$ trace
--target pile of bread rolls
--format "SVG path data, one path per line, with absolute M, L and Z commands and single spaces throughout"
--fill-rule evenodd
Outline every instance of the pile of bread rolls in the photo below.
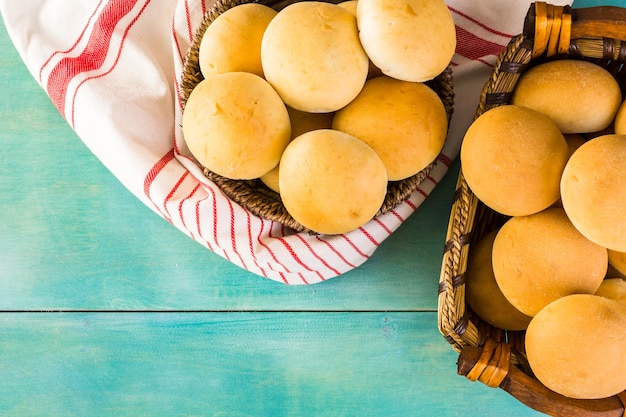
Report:
M 404 0 L 391 3 L 381 0 L 359 0 L 337 4 L 314 1 L 295 2 L 278 11 L 257 3 L 247 3 L 235 6 L 218 16 L 206 29 L 199 47 L 199 65 L 204 78 L 191 92 L 184 108 L 182 124 L 185 142 L 199 164 L 221 176 L 236 180 L 259 179 L 280 195 L 283 204 L 294 219 L 315 233 L 336 234 L 354 230 L 373 218 L 383 203 L 389 182 L 412 177 L 433 162 L 443 147 L 447 133 L 448 115 L 440 97 L 424 83 L 446 70 L 455 51 L 456 35 L 451 16 L 444 0 Z
M 526 330 L 525 346 L 528 363 L 536 377 L 549 389 L 571 398 L 592 399 L 609 397 L 626 390 L 626 107 L 617 82 L 607 70 L 591 62 L 572 60 L 555 60 L 534 66 L 520 77 L 509 104 L 486 111 L 475 120 L 466 133 L 460 152 L 462 172 L 469 187 L 484 204 L 507 218 L 503 226 L 480 239 L 470 251 L 466 274 L 466 301 L 475 313 L 491 325 L 510 330 Z

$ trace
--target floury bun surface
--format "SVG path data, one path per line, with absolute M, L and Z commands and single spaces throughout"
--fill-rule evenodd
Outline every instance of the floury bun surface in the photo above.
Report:
M 565 139 L 557 127 L 547 116 L 528 108 L 512 105 L 504 105 L 487 111 L 474 121 L 467 131 L 463 140 L 460 153 L 463 173 L 470 188 L 477 197 L 493 210 L 506 215 L 515 216 L 529 215 L 545 209 L 558 200 L 561 175 L 570 154 L 570 149 Z
M 619 85 L 612 75 L 602 67 L 589 62 L 578 60 L 557 60 L 538 65 L 523 74 L 516 85 L 511 101 L 512 104 L 528 107 L 540 112 L 550 117 L 563 133 L 586 133 L 599 131 L 608 127 L 612 122 L 621 103 L 621 94 Z
M 594 294 L 607 298 L 612 299 L 621 303 L 626 306 L 626 278 L 606 278 L 602 283 L 598 289 Z
M 384 162 L 391 181 L 401 180 L 416 174 L 433 162 L 442 149 L 446 139 L 448 123 L 446 110 L 437 94 L 423 83 L 407 82 L 384 76 L 380 76 L 368 80 L 359 95 L 349 104 L 337 112 L 333 121 L 333 128 L 350 134 L 364 141 L 376 151 Z
M 493 244 L 498 230 L 494 230 L 479 240 L 469 256 L 466 272 L 466 301 L 475 313 L 489 324 L 507 330 L 525 330 L 532 318 L 521 312 L 510 303 L 499 288 L 493 270 L 492 259 Z
M 360 40 L 370 59 L 385 75 L 405 81 L 423 82 L 434 78 L 445 70 L 453 57 L 456 46 L 456 34 L 454 22 L 445 2 L 441 0 L 403 0 L 391 2 L 387 0 L 359 0 L 357 4 L 357 17 Z
M 306 1 L 291 4 L 279 12 L 266 29 L 261 46 L 261 58 L 266 79 L 276 90 L 287 105 L 301 111 L 314 112 L 331 112 L 342 108 L 355 98 L 363 87 L 369 71 L 369 60 L 359 40 L 356 18 L 348 10 L 335 4 L 313 1 Z
M 190 151 L 200 164 L 219 175 L 233 179 L 251 179 L 258 178 L 273 169 L 279 162 L 282 154 L 290 139 L 291 131 L 289 115 L 284 104 L 278 95 L 264 79 L 254 74 L 243 72 L 232 72 L 211 76 L 202 81 L 192 90 L 184 110 L 182 123 L 185 140 Z
M 605 398 L 619 393 L 626 389 L 626 361 L 623 356 L 626 351 L 626 338 L 623 333 L 626 326 L 626 306 L 617 301 L 594 295 L 584 294 L 574 294 L 557 300 L 547 306 L 533 318 L 526 331 L 525 342 L 528 362 L 536 377 L 548 388 L 567 397 L 581 399 L 592 399 Z
M 268 6 L 255 3 L 247 3 L 229 9 L 217 17 L 207 28 L 200 43 L 199 54 L 199 64 L 204 77 L 222 73 L 240 71 L 252 73 L 264 77 L 261 59 L 261 42 L 266 28 L 270 21 L 276 16 L 277 12 Z
M 279 184 L 281 197 L 286 208 L 293 218 L 306 227 L 318 233 L 331 234 L 343 233 L 356 229 L 372 219 L 381 207 L 387 191 L 387 174 L 383 163 L 375 151 L 362 141 L 345 133 L 330 129 L 318 129 L 304 134 L 294 139 L 286 149 L 281 160 L 279 170 Z
M 571 223 L 562 208 L 557 207 L 548 209 L 533 215 L 514 217 L 508 220 L 500 229 L 494 241 L 492 259 L 494 274 L 499 287 L 507 299 L 518 309 L 529 316 L 533 316 L 549 303 L 564 296 L 575 293 L 583 293 L 592 294 L 597 290 L 606 274 L 608 266 L 608 254 L 606 249 L 586 239 Z
M 624 168 L 626 159 L 626 135 L 619 135 L 611 134 L 594 138 L 578 148 L 570 158 L 564 170 L 561 181 L 561 198 L 564 209 L 574 225 L 590 240 L 613 251 L 626 252 L 626 172 Z

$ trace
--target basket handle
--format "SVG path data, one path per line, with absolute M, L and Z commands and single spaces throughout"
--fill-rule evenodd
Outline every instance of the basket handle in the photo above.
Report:
M 522 371 L 510 361 L 511 355 L 511 347 L 506 343 L 500 343 L 487 339 L 482 347 L 467 346 L 462 349 L 458 361 L 458 374 L 464 376 L 473 381 L 480 381 L 493 388 L 501 388 L 529 407 L 552 416 L 573 417 L 621 417 L 625 416 L 626 391 L 608 398 L 591 400 L 584 400 L 569 398 L 551 391 L 539 382 Z
M 621 41 L 622 48 L 626 54 L 626 8 L 611 6 L 600 6 L 574 9 L 569 6 L 557 6 L 543 2 L 534 2 L 530 7 L 525 20 L 523 34 L 534 41 L 532 55 L 533 59 L 545 53 L 548 57 L 553 55 L 567 53 L 572 39 L 591 38 L 611 38 Z

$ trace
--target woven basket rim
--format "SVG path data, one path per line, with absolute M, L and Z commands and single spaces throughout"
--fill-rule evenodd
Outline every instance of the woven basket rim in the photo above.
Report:
M 446 237 L 439 284 L 438 307 L 438 324 L 440 332 L 453 348 L 463 356 L 465 352 L 493 343 L 507 347 L 510 362 L 515 371 L 521 370 L 525 378 L 540 388 L 546 389 L 534 378 L 525 358 L 524 331 L 508 331 L 491 326 L 480 318 L 465 304 L 465 271 L 472 244 L 505 222 L 510 217 L 501 215 L 488 208 L 473 194 L 465 180 L 461 166 L 459 172 Z M 482 89 L 474 120 L 492 108 L 508 104 L 513 90 L 521 74 L 534 65 L 554 59 L 578 59 L 590 61 L 602 66 L 614 75 L 621 87 L 623 96 L 626 96 L 626 41 L 607 37 L 588 37 L 568 39 L 569 47 L 567 52 L 548 56 L 544 53 L 533 56 L 534 42 L 526 27 L 524 33 L 514 36 L 498 57 L 491 74 Z M 530 404 L 526 393 L 511 390 L 511 383 L 499 379 L 493 386 L 500 386 L 531 407 L 557 416 L 574 415 L 592 415 L 577 410 L 589 410 L 590 404 L 600 404 L 616 412 L 624 409 L 624 394 L 600 400 L 573 400 L 560 396 L 546 397 L 542 404 L 535 398 L 536 403 Z M 559 400 L 559 406 L 566 405 L 562 412 L 548 403 Z M 573 408 L 577 414 L 570 414 Z M 491 363 L 491 373 L 495 365 Z
M 223 177 L 202 166 L 203 174 L 218 186 L 226 196 L 255 215 L 284 225 L 297 232 L 315 233 L 294 219 L 288 212 L 282 203 L 279 194 L 273 191 L 263 184 L 261 180 L 235 180 Z M 208 10 L 194 36 L 184 61 L 180 87 L 180 97 L 183 110 L 190 93 L 197 84 L 203 80 L 198 61 L 200 42 L 207 28 L 218 16 L 227 10 L 238 5 L 253 2 L 253 0 L 218 0 L 212 8 Z M 428 176 L 438 161 L 438 156 L 421 171 L 410 177 L 399 181 L 390 181 L 385 199 L 375 217 L 387 213 L 408 198 Z M 443 102 L 448 119 L 448 127 L 452 117 L 454 106 L 453 75 L 451 66 L 448 66 L 442 73 L 429 82 L 424 83 L 434 90 Z M 301 0 L 262 0 L 257 2 L 279 10 L 287 5 Z M 340 1 L 331 0 L 332 4 Z

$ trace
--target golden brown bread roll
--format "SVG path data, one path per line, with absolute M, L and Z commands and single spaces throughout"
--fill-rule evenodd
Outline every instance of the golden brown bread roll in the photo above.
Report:
M 613 251 L 613 250 L 608 249 L 608 258 L 610 266 L 614 269 L 619 276 L 626 278 L 626 252 Z
M 443 0 L 403 0 L 391 2 L 387 0 L 359 0 L 357 6 L 357 18 L 361 42 L 373 64 L 380 69 L 385 75 L 405 81 L 422 82 L 432 79 L 444 71 L 450 63 L 456 47 L 456 35 L 455 26 L 448 8 Z
M 331 129 L 334 113 L 312 113 L 304 112 L 287 107 L 291 125 L 291 140 L 309 131 L 320 129 Z M 259 178 L 269 188 L 278 193 L 280 193 L 279 182 L 279 165 Z
M 626 171 L 623 166 L 626 159 L 626 135 L 605 135 L 590 140 L 580 147 L 570 158 L 564 170 L 561 181 L 561 197 L 564 208 L 573 223 L 583 235 L 595 243 L 615 251 L 626 252 Z
M 622 98 L 618 83 L 608 71 L 601 67 L 590 62 L 577 60 L 558 60 L 540 64 L 526 71 L 520 78 L 513 93 L 511 104 L 529 107 L 549 116 L 563 133 L 583 133 L 599 131 L 610 125 L 614 118 Z
M 296 109 L 309 112 L 331 112 L 345 106 L 357 96 L 366 80 L 369 67 L 369 60 L 359 41 L 356 18 L 344 8 L 334 4 L 314 1 L 292 3 L 280 11 L 267 27 L 261 44 L 261 58 L 266 79 L 277 91 L 287 105 Z
M 470 253 L 465 274 L 466 278 L 465 290 L 466 302 L 476 314 L 488 323 L 499 328 L 510 330 L 524 330 L 529 324 L 531 317 L 519 311 L 505 297 L 498 286 L 494 274 L 492 264 L 492 251 L 497 229 L 480 239 Z
M 526 330 L 525 341 L 527 359 L 534 374 L 546 387 L 567 397 L 581 399 L 595 399 L 609 397 L 619 393 L 626 389 L 626 362 L 624 354 L 626 350 L 626 338 L 623 333 L 626 326 L 626 306 L 616 301 L 599 296 L 584 294 L 575 294 L 558 299 L 544 308 L 533 319 Z
M 502 226 L 494 241 L 492 264 L 497 283 L 502 292 L 512 305 L 529 316 L 533 316 L 549 303 L 563 296 L 575 293 L 593 294 L 599 287 L 607 271 L 608 257 L 606 249 L 590 241 L 577 231 L 561 208 L 550 208 L 538 213 L 527 216 L 513 217 Z
M 626 279 L 622 278 L 608 278 L 604 279 L 597 291 L 595 292 L 595 296 L 596 295 L 612 299 L 626 305 Z
M 348 0 L 338 3 L 339 6 L 344 8 L 356 17 L 356 12 L 358 1 L 356 0 Z
M 279 164 L 277 166 L 265 174 L 260 177 L 260 179 L 263 183 L 263 184 L 276 193 L 280 193 L 279 180 Z
M 184 109 L 182 123 L 184 138 L 189 150 L 201 165 L 222 176 L 234 179 L 252 179 L 260 177 L 272 169 L 278 164 L 283 151 L 289 142 L 291 129 L 287 109 L 278 95 L 265 80 L 254 74 L 243 72 L 229 72 L 208 77 L 199 83 L 192 91 Z
M 220 73 L 241 71 L 250 72 L 263 77 L 263 72 L 261 60 L 261 41 L 266 28 L 277 12 L 268 6 L 255 3 L 249 3 L 236 6 L 219 15 L 207 28 L 200 43 L 199 54 L 199 64 L 204 78 Z
M 345 133 L 330 129 L 321 129 L 308 132 L 294 139 L 286 149 L 281 159 L 279 171 L 279 184 L 281 197 L 285 207 L 295 220 L 313 231 L 324 234 L 337 234 L 349 232 L 361 226 L 373 218 L 380 208 L 387 192 L 387 175 L 384 165 L 378 155 L 364 142 Z
M 349 0 L 338 3 L 339 6 L 344 8 L 354 15 L 356 19 L 356 13 L 358 2 L 357 0 Z M 369 62 L 368 79 L 383 75 L 382 71 L 371 62 L 368 57 Z
M 435 92 L 424 84 L 398 80 L 383 75 L 367 81 L 360 94 L 350 104 L 336 112 L 333 122 L 333 128 L 347 133 L 364 141 L 376 151 L 384 162 L 391 181 L 401 180 L 416 174 L 435 160 L 443 147 L 446 139 L 448 123 L 446 110 L 441 100 Z
M 504 105 L 487 111 L 474 121 L 467 131 L 463 140 L 460 153 L 463 174 L 467 183 L 476 196 L 492 209 L 505 215 L 518 216 L 533 214 L 551 206 L 559 197 L 559 185 L 562 172 L 569 157 L 569 148 L 563 136 L 556 126 L 548 117 L 529 108 L 511 105 Z

